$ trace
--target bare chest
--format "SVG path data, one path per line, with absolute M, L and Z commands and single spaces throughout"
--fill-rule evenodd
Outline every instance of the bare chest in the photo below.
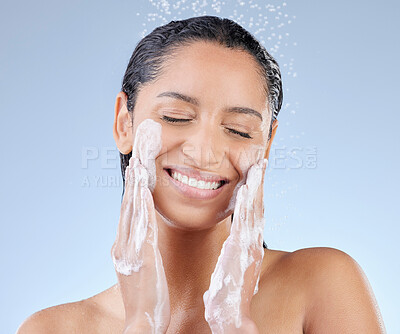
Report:
M 251 311 L 251 316 L 258 328 L 260 334 L 303 334 L 303 305 L 301 300 L 295 295 L 290 296 L 290 291 L 287 293 L 272 295 L 265 293 L 254 296 Z M 204 318 L 204 310 L 196 312 L 191 312 L 191 314 L 181 314 L 178 316 L 172 316 L 169 328 L 166 334 L 211 334 L 209 327 Z M 119 334 L 123 332 L 124 322 L 110 317 L 105 316 L 99 328 L 99 322 L 97 322 L 96 329 L 93 333 L 102 333 Z
M 303 334 L 304 305 L 304 297 L 301 291 L 297 290 L 293 287 L 278 284 L 264 286 L 253 298 L 251 308 L 251 317 L 256 324 L 260 334 Z M 172 318 L 167 334 L 173 334 L 177 333 L 184 334 L 192 334 L 196 333 L 207 334 L 212 333 L 208 325 L 204 318 L 204 308 L 193 316 Z

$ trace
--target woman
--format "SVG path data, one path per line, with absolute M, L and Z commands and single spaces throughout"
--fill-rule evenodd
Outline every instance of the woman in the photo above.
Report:
M 210 16 L 203 16 L 172 22 L 155 30 L 139 42 L 131 58 L 123 80 L 122 91 L 117 95 L 113 133 L 118 148 L 121 153 L 121 169 L 125 184 L 117 237 L 111 251 L 119 283 L 87 300 L 57 306 L 35 313 L 21 325 L 18 333 L 289 333 L 384 333 L 384 326 L 372 291 L 359 265 L 347 254 L 333 248 L 311 248 L 288 252 L 268 249 L 262 240 L 263 220 L 262 186 L 266 162 L 278 125 L 277 116 L 282 104 L 282 86 L 278 64 L 248 32 L 232 21 Z

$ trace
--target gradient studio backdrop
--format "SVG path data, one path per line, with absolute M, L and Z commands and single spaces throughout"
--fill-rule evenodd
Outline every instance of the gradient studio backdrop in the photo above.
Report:
M 320 246 L 334 247 L 347 252 L 363 267 L 373 288 L 389 333 L 400 333 L 398 277 L 400 273 L 398 244 L 399 232 L 398 194 L 399 136 L 398 125 L 400 121 L 397 99 L 399 87 L 398 1 L 351 1 L 194 1 L 11 1 L 2 1 L 0 6 L 1 46 L 0 60 L 1 154 L 1 258 L 0 295 L 1 333 L 13 333 L 25 318 L 38 310 L 62 303 L 77 301 L 91 296 L 117 283 L 110 255 L 118 222 L 122 189 L 118 154 L 112 135 L 113 107 L 128 60 L 138 40 L 155 27 L 175 19 L 207 14 L 233 18 L 253 33 L 277 59 L 282 69 L 284 89 L 284 104 L 279 116 L 279 127 L 272 148 L 265 186 L 266 216 L 265 240 L 270 248 L 291 251 L 301 248 Z

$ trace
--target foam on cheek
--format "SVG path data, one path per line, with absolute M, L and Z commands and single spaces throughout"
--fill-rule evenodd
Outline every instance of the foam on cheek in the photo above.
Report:
M 244 154 L 240 154 L 238 161 L 238 165 L 241 171 L 243 176 L 241 180 L 237 183 L 235 187 L 231 198 L 227 208 L 225 209 L 224 214 L 225 215 L 230 211 L 234 211 L 238 191 L 241 186 L 246 183 L 247 174 L 251 166 L 262 158 L 265 149 L 265 145 L 251 145 L 249 151 L 250 152 L 256 152 L 254 159 L 251 155 L 250 158 L 244 151 Z
M 161 150 L 162 146 L 162 140 L 161 136 L 162 132 L 162 128 L 161 124 L 150 119 L 146 119 L 141 122 L 137 128 L 132 152 L 132 156 L 138 158 L 143 166 L 147 169 L 149 176 L 148 185 L 149 189 L 153 192 L 156 184 L 156 172 L 155 159 L 158 155 Z
M 259 162 L 260 158 L 258 158 L 256 163 L 249 169 L 247 176 L 246 183 L 248 187 L 248 201 L 254 199 L 259 186 L 261 184 L 262 178 L 262 167 L 263 161 Z M 266 159 L 262 159 L 266 161 L 268 160 Z

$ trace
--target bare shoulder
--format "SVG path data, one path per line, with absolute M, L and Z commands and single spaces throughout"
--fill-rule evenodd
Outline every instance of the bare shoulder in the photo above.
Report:
M 348 254 L 337 249 L 326 247 L 304 248 L 293 252 L 278 253 L 277 259 L 268 271 L 273 275 L 284 278 L 288 288 L 296 286 L 302 290 L 304 308 L 303 329 L 305 333 L 322 333 L 326 334 L 333 333 L 385 333 L 383 321 L 373 292 L 367 278 L 359 264 Z
M 312 287 L 316 283 L 324 284 L 335 281 L 339 279 L 343 281 L 356 278 L 365 285 L 369 283 L 363 271 L 357 262 L 348 254 L 338 249 L 327 247 L 313 247 L 311 248 L 305 248 L 290 252 L 273 250 L 269 250 L 264 255 L 270 257 L 269 263 L 266 266 L 266 271 L 271 274 L 276 272 L 288 274 L 289 273 L 296 274 L 298 278 L 305 278 L 312 283 Z
M 31 315 L 22 323 L 17 332 L 17 334 L 54 333 L 73 333 L 81 328 L 83 321 L 85 317 L 93 317 L 95 310 L 91 307 L 90 307 L 86 301 L 78 301 L 80 302 L 75 302 L 58 305 L 41 310 Z
M 38 333 L 43 334 L 50 333 L 54 334 L 89 333 L 87 334 L 105 332 L 107 333 L 122 332 L 121 325 L 121 320 L 114 313 L 109 311 L 104 304 L 97 302 L 106 296 L 108 289 L 99 294 L 90 298 L 75 302 L 58 305 L 41 310 L 31 315 L 22 323 L 18 329 L 17 334 L 34 334 Z

